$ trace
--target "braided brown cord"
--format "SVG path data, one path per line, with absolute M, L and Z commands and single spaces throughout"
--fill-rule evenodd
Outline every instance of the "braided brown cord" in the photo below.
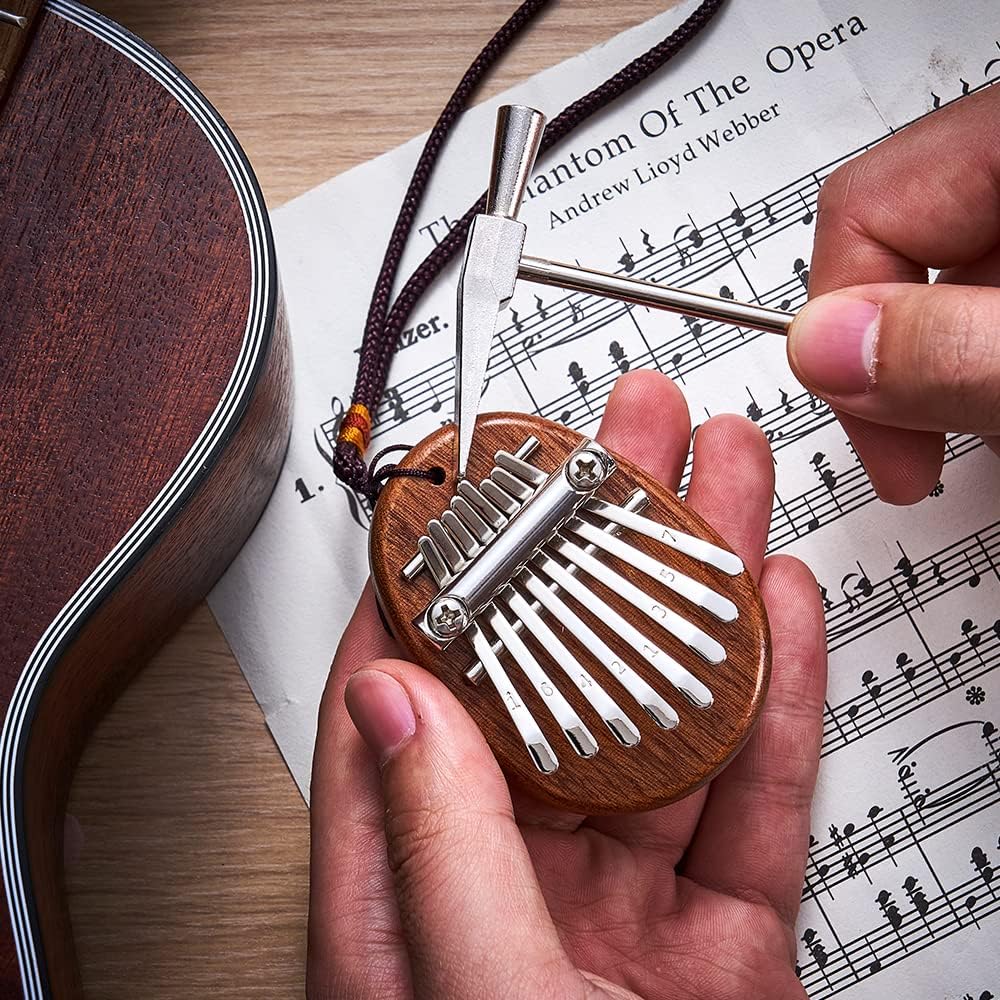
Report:
M 428 137 L 400 209 L 374 290 L 365 329 L 352 403 L 373 415 L 384 391 L 391 357 L 411 311 L 442 269 L 464 244 L 473 217 L 484 210 L 486 193 L 469 209 L 406 281 L 390 310 L 388 302 L 408 236 L 436 160 L 445 139 L 481 78 L 516 36 L 549 0 L 528 0 L 522 3 L 469 67 Z M 704 0 L 674 32 L 565 109 L 546 125 L 539 152 L 550 149 L 588 118 L 649 77 L 694 39 L 726 0 Z M 355 441 L 339 438 L 334 455 L 334 469 L 338 479 L 371 498 L 378 488 Z

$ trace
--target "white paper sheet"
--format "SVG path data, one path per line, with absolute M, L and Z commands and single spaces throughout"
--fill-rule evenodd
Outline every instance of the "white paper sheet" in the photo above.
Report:
M 990 945 L 1000 927 L 1000 841 L 1000 689 L 994 669 L 1000 661 L 1000 464 L 971 436 L 951 439 L 940 487 L 918 507 L 902 510 L 879 505 L 831 412 L 794 382 L 779 338 L 524 285 L 496 339 L 482 409 L 524 409 L 593 431 L 615 377 L 629 367 L 657 367 L 681 382 L 695 422 L 720 411 L 744 412 L 768 432 L 775 453 L 778 491 L 769 548 L 803 556 L 824 586 L 832 655 L 823 758 L 800 928 L 800 972 L 811 997 L 1000 996 L 1000 963 Z M 1000 15 L 994 0 L 971 0 L 961 5 L 885 0 L 789 0 L 765 5 L 735 0 L 695 46 L 540 162 L 521 216 L 528 226 L 527 252 L 795 309 L 804 299 L 818 186 L 834 167 L 930 110 L 1000 76 Z M 328 455 L 350 392 L 370 290 L 420 139 L 311 191 L 274 214 L 275 229 L 294 342 L 296 419 L 287 463 L 260 526 L 209 599 L 299 786 L 307 797 L 317 704 L 336 645 L 366 575 L 366 511 L 334 480 Z M 515 99 L 554 113 L 669 32 L 692 7 L 687 4 L 542 74 L 465 116 L 442 158 L 402 269 L 407 274 L 485 186 L 495 105 Z M 452 415 L 455 268 L 421 302 L 392 368 L 371 449 L 418 440 Z

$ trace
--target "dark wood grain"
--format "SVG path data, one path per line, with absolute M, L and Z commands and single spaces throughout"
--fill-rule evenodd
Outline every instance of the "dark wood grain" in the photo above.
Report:
M 39 907 L 39 920 L 53 994 L 58 997 L 76 996 L 81 990 L 64 892 L 63 861 L 63 818 L 72 772 L 87 735 L 162 638 L 176 628 L 235 556 L 267 500 L 283 456 L 290 416 L 289 351 L 283 311 L 279 311 L 267 364 L 255 388 L 241 428 L 183 512 L 97 612 L 85 622 L 45 686 L 36 715 L 26 765 L 28 858 Z
M 0 705 L 5 709 L 38 640 L 66 604 L 171 481 L 224 399 L 230 415 L 218 427 L 210 456 L 184 480 L 184 491 L 166 505 L 88 616 L 77 622 L 34 687 L 26 714 L 29 737 L 19 764 L 19 852 L 30 873 L 27 898 L 40 961 L 53 996 L 76 996 L 80 990 L 62 889 L 62 813 L 73 767 L 87 733 L 136 667 L 203 596 L 239 548 L 267 500 L 286 444 L 291 411 L 287 341 L 270 254 L 254 257 L 243 202 L 220 155 L 191 113 L 139 66 L 93 34 L 45 10 L 0 112 L 0 230 L 0 400 Z M 0 920 L 0 996 L 16 996 L 20 988 L 5 905 Z M 251 371 L 242 360 L 251 324 L 260 351 Z M 229 384 L 237 370 L 246 381 Z
M 11 85 L 22 56 L 33 36 L 35 22 L 43 0 L 0 0 L 0 11 L 23 18 L 23 25 L 0 22 L 0 106 Z
M 517 690 L 543 728 L 561 763 L 554 773 L 544 776 L 534 767 L 500 699 L 488 680 L 475 687 L 463 677 L 475 656 L 464 637 L 442 653 L 412 623 L 437 591 L 426 572 L 407 583 L 399 571 L 413 554 L 429 519 L 445 509 L 455 485 L 397 478 L 389 482 L 378 500 L 371 532 L 372 569 L 379 600 L 394 634 L 414 659 L 440 677 L 468 708 L 490 743 L 507 775 L 539 798 L 566 809 L 587 814 L 638 811 L 662 806 L 687 794 L 716 774 L 743 744 L 761 709 L 770 671 L 770 646 L 765 611 L 754 581 L 747 571 L 733 578 L 641 535 L 628 534 L 629 543 L 734 600 L 740 611 L 737 621 L 725 624 L 620 562 L 615 567 L 638 587 L 656 596 L 724 644 L 728 658 L 720 665 L 709 665 L 678 640 L 643 618 L 618 595 L 588 579 L 588 586 L 712 689 L 714 704 L 704 709 L 688 704 L 648 663 L 621 642 L 606 624 L 583 614 L 595 631 L 670 702 L 680 717 L 679 726 L 666 732 L 655 725 L 567 630 L 549 623 L 579 660 L 625 708 L 642 733 L 637 747 L 621 747 L 607 732 L 579 691 L 554 668 L 549 675 L 592 730 L 601 748 L 590 760 L 573 754 L 538 695 L 512 671 Z M 542 443 L 530 461 L 547 472 L 557 467 L 582 436 L 543 419 L 521 414 L 491 414 L 479 418 L 469 476 L 475 483 L 489 475 L 497 449 L 515 451 L 530 433 Z M 726 546 L 724 541 L 690 508 L 633 464 L 615 455 L 620 468 L 601 488 L 597 496 L 619 504 L 638 486 L 647 491 L 652 502 L 643 513 L 654 520 Z M 454 468 L 454 428 L 448 425 L 418 444 L 406 457 L 404 466 Z M 542 663 L 546 654 L 529 642 Z

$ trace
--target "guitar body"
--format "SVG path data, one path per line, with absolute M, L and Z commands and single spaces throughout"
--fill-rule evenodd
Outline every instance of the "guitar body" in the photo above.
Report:
M 19 6 L 30 18 L 25 30 L 0 24 L 0 57 L 14 49 L 10 32 L 23 31 L 17 66 L 7 76 L 0 118 L 0 710 L 4 720 L 0 742 L 0 850 L 7 901 L 0 923 L 0 997 L 73 997 L 81 993 L 62 887 L 63 813 L 72 771 L 86 735 L 134 670 L 205 594 L 244 541 L 270 494 L 287 442 L 290 413 L 289 355 L 270 232 L 262 196 L 241 150 L 214 110 L 162 57 L 121 28 L 70 0 Z

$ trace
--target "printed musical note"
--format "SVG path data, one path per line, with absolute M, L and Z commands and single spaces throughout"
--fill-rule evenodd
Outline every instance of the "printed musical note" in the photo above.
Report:
M 876 895 L 876 901 L 880 910 L 888 923 L 897 934 L 903 923 L 903 917 L 892 895 L 889 891 L 883 889 Z M 899 935 L 901 943 L 903 938 Z
M 879 698 L 882 692 L 882 687 L 878 680 L 877 676 L 871 669 L 866 669 L 862 674 L 861 679 L 861 683 L 881 716 L 882 708 L 879 702 Z
M 630 365 L 625 351 L 618 341 L 612 341 L 609 347 L 609 355 L 617 366 L 619 371 L 623 373 L 629 370 Z
M 980 900 L 975 894 L 969 894 L 964 901 L 964 906 L 976 928 L 980 928 L 979 920 L 976 914 L 976 906 Z
M 919 880 L 910 874 L 901 885 L 910 903 L 922 921 L 925 927 L 933 934 L 933 931 L 927 917 L 931 905 Z
M 569 366 L 569 376 L 580 393 L 584 396 L 589 390 L 590 386 L 588 380 L 586 379 L 582 368 L 578 362 L 572 362 Z
M 811 458 L 811 463 L 825 486 L 833 493 L 837 485 L 837 477 L 830 467 L 825 455 L 823 452 L 818 452 Z
M 548 313 L 546 308 L 543 303 L 542 299 L 539 295 L 535 295 L 535 304 L 538 316 L 543 321 L 548 318 Z
M 704 243 L 704 238 L 690 213 L 688 217 L 691 227 L 687 237 L 693 248 L 698 249 L 702 247 Z
M 897 546 L 902 554 L 895 567 L 902 577 L 905 585 L 910 592 L 916 592 L 920 582 L 920 575 L 915 571 L 913 566 L 902 547 L 897 541 Z M 920 600 L 918 596 L 917 600 L 918 608 L 920 605 Z
M 912 805 L 917 815 L 921 814 L 926 802 L 927 796 L 931 793 L 929 788 L 920 789 L 915 775 L 917 766 L 915 762 L 911 762 L 900 765 L 897 772 L 897 777 L 903 793 Z
M 875 833 L 885 850 L 885 854 L 894 866 L 898 867 L 892 848 L 896 842 L 896 836 L 894 832 L 888 831 L 884 832 L 878 822 L 878 818 L 883 812 L 883 808 L 877 805 L 873 805 L 869 810 L 867 814 L 869 820 Z
M 829 957 L 816 930 L 812 928 L 807 928 L 804 932 L 801 939 L 805 945 L 808 953 L 817 966 L 821 971 L 825 969 Z
M 518 334 L 523 333 L 523 324 L 516 309 L 512 308 L 510 310 L 510 314 L 513 326 Z
M 538 366 L 535 359 L 535 348 L 542 342 L 543 334 L 539 331 L 535 331 L 524 336 L 520 341 L 518 347 L 518 352 L 525 362 L 530 365 L 533 370 L 537 370 Z
M 625 242 L 619 237 L 619 241 L 624 251 L 618 262 L 627 274 L 632 272 L 635 268 L 635 261 Z
M 818 840 L 810 833 L 808 846 L 806 884 L 803 891 L 803 898 L 815 894 L 816 889 L 810 881 L 810 873 L 814 873 L 822 889 L 832 900 L 833 894 L 826 877 L 830 874 L 830 866 L 827 862 L 817 861 L 813 851 L 818 845 Z
M 682 319 L 687 328 L 688 332 L 697 340 L 701 335 L 703 331 L 703 327 L 701 321 L 691 316 L 683 315 Z
M 990 888 L 992 894 L 996 896 L 996 886 L 994 883 L 995 869 L 990 864 L 986 854 L 981 847 L 977 846 L 971 850 L 971 863 L 977 874 L 982 880 L 985 885 Z
M 683 356 L 680 352 L 676 352 L 670 359 L 675 372 L 676 378 L 682 385 L 685 383 L 684 375 L 680 366 Z
M 802 495 L 803 504 L 808 512 L 809 518 L 806 522 L 805 527 L 806 531 L 811 533 L 818 530 L 820 526 L 820 520 L 808 496 Z
M 750 402 L 746 409 L 746 416 L 754 422 L 759 422 L 763 415 L 763 411 L 755 399 L 748 386 L 746 389 L 747 393 L 750 398 Z
M 749 249 L 752 256 L 757 257 L 749 241 L 750 236 L 753 235 L 753 228 L 748 223 L 747 217 L 732 192 L 730 192 L 730 197 L 735 207 L 729 215 L 735 225 L 740 229 L 740 234 L 748 250 Z
M 647 255 L 652 255 L 656 249 L 651 240 L 649 233 L 645 229 L 640 229 L 643 245 Z
M 895 668 L 900 671 L 903 678 L 907 683 L 914 698 L 918 697 L 916 688 L 913 683 L 917 673 L 917 669 L 913 662 L 912 658 L 904 651 L 898 654 L 895 660 Z
M 585 317 L 585 308 L 582 302 L 579 302 L 575 299 L 570 299 L 571 321 L 574 325 L 580 321 Z
M 763 201 L 762 210 L 764 215 L 769 226 L 776 224 L 778 220 L 774 215 L 771 207 L 766 199 Z
M 808 290 L 809 271 L 803 259 L 797 257 L 793 264 L 793 271 L 795 275 L 801 283 L 803 288 Z
M 802 202 L 805 211 L 799 221 L 804 225 L 810 225 L 814 219 L 814 212 L 800 191 L 797 195 Z

